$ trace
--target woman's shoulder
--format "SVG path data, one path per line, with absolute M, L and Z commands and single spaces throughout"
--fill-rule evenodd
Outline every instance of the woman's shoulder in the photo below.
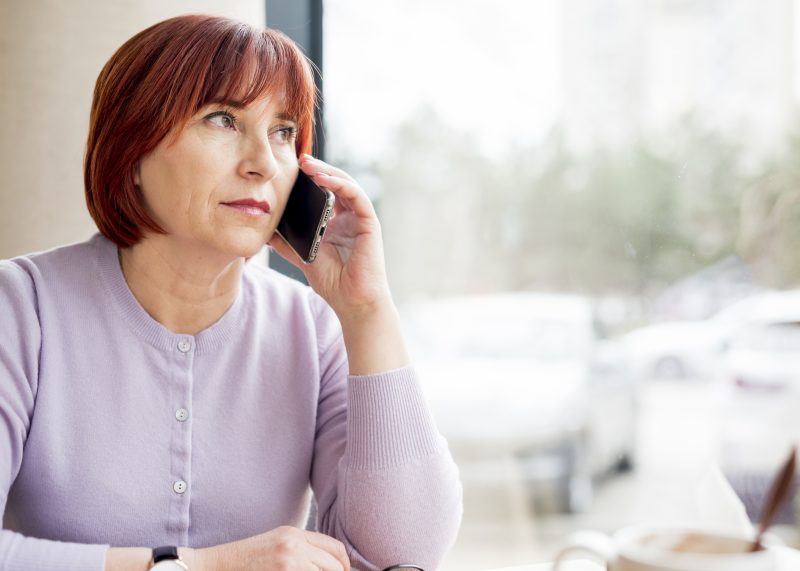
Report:
M 21 282 L 35 283 L 44 280 L 51 282 L 55 280 L 61 281 L 70 274 L 85 275 L 94 263 L 96 256 L 97 243 L 102 238 L 97 234 L 88 240 L 64 245 L 45 250 L 38 251 L 4 260 L 0 260 L 0 286 L 8 286 Z
M 32 277 L 26 268 L 26 264 L 20 262 L 18 258 L 12 259 L 0 260 L 0 301 L 4 302 L 4 305 L 8 303 L 34 297 L 35 291 Z
M 63 271 L 83 272 L 87 264 L 93 264 L 96 257 L 97 249 L 103 239 L 99 234 L 87 240 L 19 256 L 5 260 L 0 260 L 0 268 L 3 268 L 4 274 L 21 273 L 31 275 Z

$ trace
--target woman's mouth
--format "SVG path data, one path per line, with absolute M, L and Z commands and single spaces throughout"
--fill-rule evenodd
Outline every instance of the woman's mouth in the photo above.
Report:
M 243 199 L 230 202 L 222 203 L 222 205 L 236 210 L 246 215 L 254 217 L 259 217 L 264 216 L 270 213 L 270 206 L 268 202 L 251 199 Z

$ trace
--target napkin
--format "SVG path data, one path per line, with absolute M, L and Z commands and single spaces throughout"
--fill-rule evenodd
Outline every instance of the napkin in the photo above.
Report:
M 717 465 L 709 465 L 699 481 L 695 490 L 696 518 L 696 523 L 704 527 L 747 537 L 755 537 L 756 530 L 747 515 L 745 507 Z M 780 545 L 772 545 L 771 549 L 776 553 L 778 571 L 795 571 L 800 570 L 800 551 Z
M 744 505 L 720 469 L 717 464 L 710 464 L 699 479 L 695 492 L 695 501 L 697 522 L 700 526 L 746 537 L 755 537 L 755 528 L 749 519 Z

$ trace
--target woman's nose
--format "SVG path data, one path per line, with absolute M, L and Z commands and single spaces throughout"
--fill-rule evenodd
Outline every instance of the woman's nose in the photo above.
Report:
M 240 170 L 242 175 L 248 178 L 259 178 L 265 180 L 271 180 L 277 173 L 278 169 L 278 165 L 268 140 L 263 140 L 256 138 L 252 138 L 246 145 L 246 149 L 243 159 L 240 164 Z

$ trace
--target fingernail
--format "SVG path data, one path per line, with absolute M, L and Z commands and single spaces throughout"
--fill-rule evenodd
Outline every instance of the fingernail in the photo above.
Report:
M 314 160 L 314 157 L 309 154 L 303 154 L 303 157 L 308 160 Z
M 321 172 L 317 172 L 315 176 L 323 177 L 327 177 L 330 176 L 326 173 L 319 171 Z

